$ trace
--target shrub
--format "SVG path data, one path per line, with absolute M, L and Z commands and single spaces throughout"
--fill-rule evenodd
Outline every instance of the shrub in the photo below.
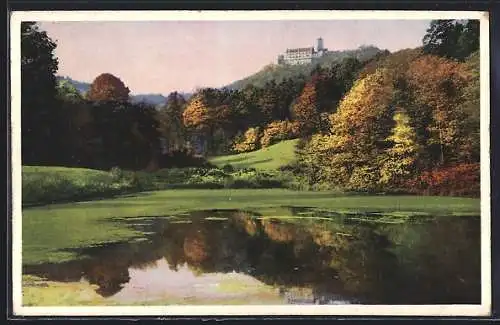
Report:
M 119 194 L 155 189 L 155 184 L 153 175 L 143 172 L 139 172 L 123 171 L 118 168 L 114 168 L 109 172 L 86 169 L 46 167 L 23 167 L 22 180 L 22 196 L 23 204 L 42 204 L 59 202 L 64 201 L 75 201 L 99 197 L 107 197 Z
M 123 178 L 124 174 L 122 169 L 118 167 L 114 167 L 110 169 L 110 174 L 114 181 L 115 180 L 121 180 Z
M 377 168 L 368 166 L 362 166 L 360 167 L 356 167 L 351 174 L 347 188 L 348 190 L 371 193 L 377 191 L 378 187 L 378 181 L 380 178 Z
M 261 138 L 260 143 L 262 147 L 266 147 L 281 141 L 291 139 L 297 138 L 299 135 L 299 125 L 297 122 L 293 122 L 286 120 L 282 121 L 276 121 L 269 123 L 264 130 Z
M 430 171 L 426 171 L 417 177 L 407 182 L 406 186 L 409 191 L 420 194 L 429 195 L 442 195 L 463 196 L 480 197 L 480 164 L 476 163 L 477 164 L 461 164 L 454 166 L 441 168 Z
M 235 169 L 234 168 L 231 164 L 225 164 L 222 168 L 223 171 L 227 173 L 235 172 L 234 171 Z
M 259 126 L 254 128 L 249 128 L 245 133 L 241 139 L 236 140 L 233 146 L 233 150 L 240 153 L 245 152 L 253 151 L 259 149 L 260 145 L 259 144 L 261 133 Z

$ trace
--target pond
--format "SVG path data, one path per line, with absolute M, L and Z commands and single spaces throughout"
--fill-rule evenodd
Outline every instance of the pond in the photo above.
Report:
M 480 226 L 479 217 L 442 216 L 438 217 L 371 214 L 358 215 L 289 207 L 287 217 L 263 216 L 256 212 L 233 210 L 199 211 L 169 216 L 125 218 L 114 220 L 139 230 L 145 234 L 141 240 L 90 247 L 77 251 L 83 258 L 63 263 L 24 265 L 23 274 L 35 275 L 51 281 L 64 282 L 85 281 L 96 286 L 96 293 L 111 302 L 152 304 L 159 301 L 168 301 L 173 304 L 473 304 L 480 304 Z

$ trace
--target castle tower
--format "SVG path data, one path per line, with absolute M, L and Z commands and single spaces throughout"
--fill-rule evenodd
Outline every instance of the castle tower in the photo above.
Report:
M 316 51 L 319 52 L 323 51 L 324 47 L 323 49 L 323 40 L 321 37 L 317 39 L 317 47 Z

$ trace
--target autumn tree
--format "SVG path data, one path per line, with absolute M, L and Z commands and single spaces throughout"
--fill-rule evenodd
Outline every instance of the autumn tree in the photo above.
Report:
M 230 136 L 235 131 L 231 126 L 231 121 L 234 115 L 230 105 L 226 104 L 231 93 L 224 91 L 221 92 L 215 89 L 206 88 L 199 91 L 192 97 L 182 115 L 184 124 L 195 141 L 204 148 L 205 153 L 215 152 L 219 152 L 224 149 L 230 149 Z
M 306 84 L 301 94 L 296 101 L 292 107 L 293 119 L 299 123 L 300 132 L 302 136 L 306 136 L 318 131 L 320 124 L 320 117 L 317 105 L 317 94 L 315 85 L 316 79 Z
M 284 140 L 293 139 L 299 137 L 300 133 L 300 126 L 299 122 L 295 121 L 283 120 L 285 121 L 274 121 L 270 123 L 264 128 L 262 136 L 260 139 L 260 143 L 262 147 L 266 147 Z
M 302 151 L 299 159 L 302 165 L 306 167 L 310 182 L 327 182 L 333 185 L 360 190 L 373 190 L 377 185 L 379 177 L 377 158 L 386 148 L 386 139 L 390 132 L 393 109 L 391 105 L 394 89 L 391 76 L 386 70 L 379 70 L 357 81 L 341 102 L 336 112 L 330 116 L 330 134 L 325 135 L 319 134 L 314 135 Z
M 464 124 L 468 121 L 464 110 L 457 109 L 463 104 L 463 90 L 470 80 L 470 73 L 463 63 L 436 56 L 427 55 L 419 58 L 411 63 L 407 72 L 407 78 L 409 86 L 415 97 L 415 107 L 419 109 L 420 113 L 428 111 L 431 116 L 431 120 L 427 126 L 423 125 L 417 128 L 426 127 L 429 132 L 429 137 L 427 141 L 427 150 L 434 154 L 433 163 L 447 164 L 457 160 L 460 155 L 461 150 L 465 148 L 467 139 L 466 135 L 468 131 Z
M 184 125 L 188 128 L 201 132 L 206 132 L 210 127 L 210 123 L 211 121 L 209 111 L 209 107 L 205 103 L 201 95 L 197 94 L 191 98 L 187 106 L 182 115 Z
M 233 146 L 233 150 L 240 153 L 245 152 L 253 151 L 259 149 L 260 145 L 261 131 L 259 127 L 249 128 L 241 137 L 237 137 Z
M 395 123 L 390 136 L 386 139 L 392 144 L 381 158 L 380 177 L 381 184 L 392 186 L 404 184 L 403 182 L 414 175 L 414 168 L 421 150 L 416 138 L 416 133 L 411 125 L 409 116 L 402 108 L 395 113 L 393 118 Z
M 121 80 L 117 77 L 109 73 L 103 73 L 94 79 L 87 94 L 87 99 L 94 101 L 111 101 L 124 102 L 129 100 L 129 95 L 130 91 Z

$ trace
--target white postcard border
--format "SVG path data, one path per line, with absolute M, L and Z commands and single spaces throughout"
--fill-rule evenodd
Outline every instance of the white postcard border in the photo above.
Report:
M 491 311 L 491 270 L 490 145 L 489 121 L 490 117 L 489 84 L 489 25 L 487 12 L 469 11 L 334 11 L 319 11 L 38 11 L 12 12 L 10 24 L 11 54 L 11 127 L 12 199 L 12 267 L 13 311 L 15 316 L 86 316 L 90 315 L 143 316 L 148 315 L 157 316 L 280 315 L 314 315 L 405 316 L 488 316 Z M 21 145 L 21 99 L 20 25 L 22 21 L 119 21 L 214 20 L 365 20 L 470 19 L 480 19 L 481 126 L 480 130 L 481 154 L 481 272 L 482 293 L 480 305 L 355 305 L 329 306 L 322 305 L 300 306 L 295 305 L 285 306 L 249 306 L 245 305 L 237 306 L 175 306 L 123 307 L 33 307 L 22 306 L 22 237 L 22 206 Z

